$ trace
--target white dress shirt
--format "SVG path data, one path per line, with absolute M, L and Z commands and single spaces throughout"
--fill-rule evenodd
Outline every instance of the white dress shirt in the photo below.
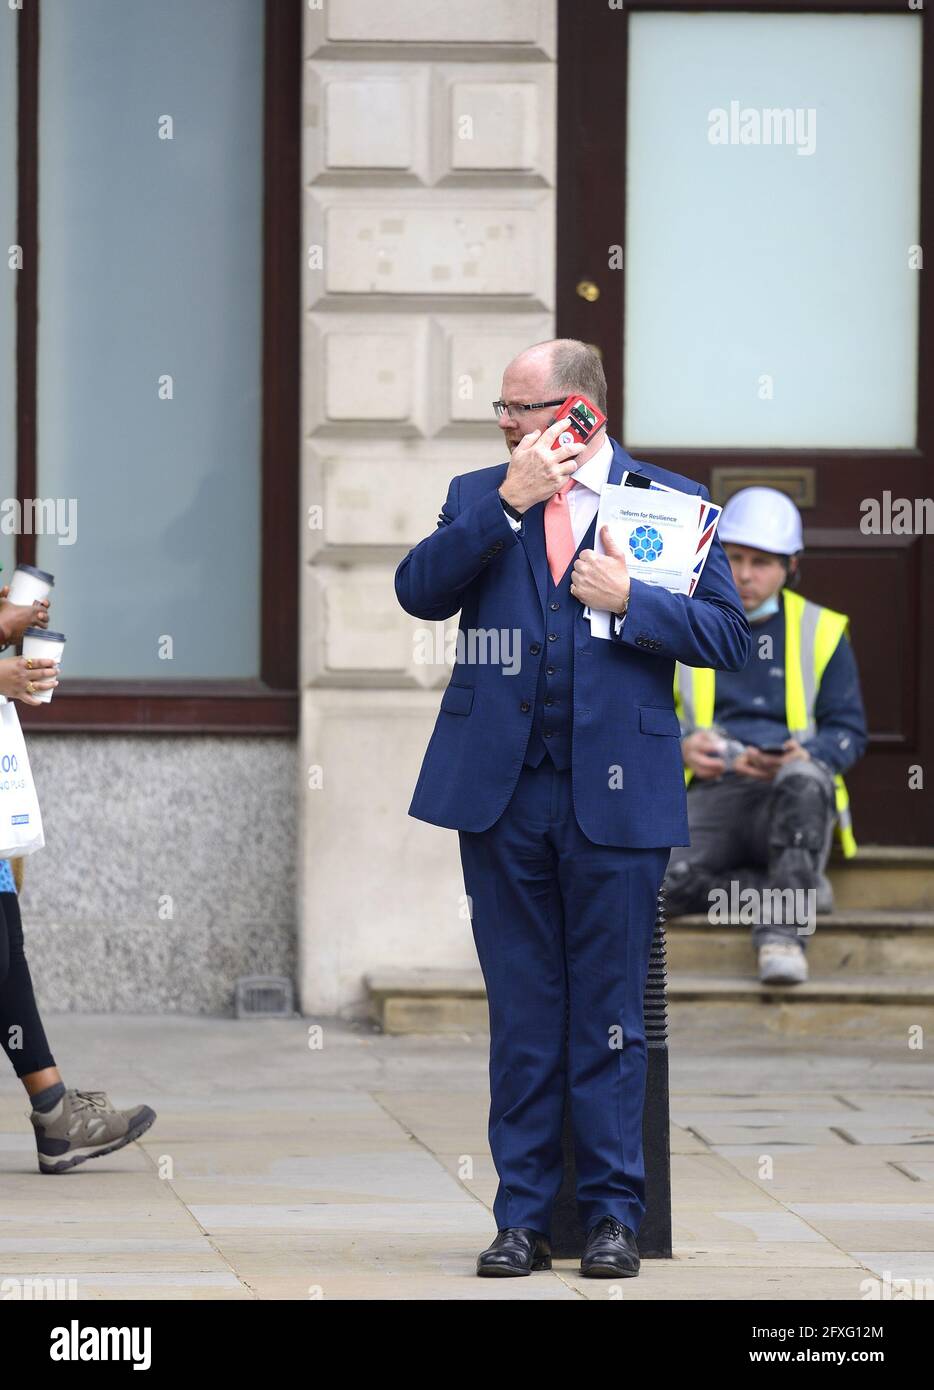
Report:
M 565 495 L 573 530 L 575 546 L 579 546 L 598 510 L 601 491 L 607 481 L 614 448 L 608 437 L 595 454 L 577 469 L 571 476 L 577 485 Z M 515 532 L 521 531 L 522 522 L 505 513 L 507 519 Z M 615 616 L 616 632 L 621 630 L 626 615 Z

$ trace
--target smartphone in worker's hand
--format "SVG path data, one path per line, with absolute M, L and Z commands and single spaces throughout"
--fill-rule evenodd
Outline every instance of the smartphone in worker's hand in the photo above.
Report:
M 773 756 L 782 756 L 786 751 L 785 747 L 781 744 L 771 744 L 769 745 L 753 745 L 761 752 Z
M 569 419 L 569 426 L 559 434 L 552 446 L 552 451 L 576 443 L 587 443 L 592 437 L 606 422 L 607 417 L 587 398 L 579 393 L 568 397 L 556 413 L 552 424 L 565 418 Z

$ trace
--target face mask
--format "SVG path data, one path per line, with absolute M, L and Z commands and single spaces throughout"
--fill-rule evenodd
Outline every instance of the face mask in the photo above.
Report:
M 754 610 L 746 612 L 747 621 L 750 621 L 769 616 L 777 612 L 780 606 L 778 592 L 765 600 Z

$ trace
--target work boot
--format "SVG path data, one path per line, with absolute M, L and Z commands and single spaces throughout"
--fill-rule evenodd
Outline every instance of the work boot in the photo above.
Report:
M 805 982 L 808 977 L 808 966 L 804 950 L 798 942 L 790 939 L 786 941 L 773 940 L 765 942 L 758 950 L 758 964 L 760 981 L 765 984 L 793 984 Z

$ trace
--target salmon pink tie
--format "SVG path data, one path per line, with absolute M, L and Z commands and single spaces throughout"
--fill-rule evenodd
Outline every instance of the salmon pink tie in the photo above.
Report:
M 567 480 L 560 489 L 546 504 L 544 511 L 544 525 L 547 561 L 555 584 L 559 583 L 576 551 L 576 546 L 567 497 L 568 492 L 576 485 L 573 478 Z

